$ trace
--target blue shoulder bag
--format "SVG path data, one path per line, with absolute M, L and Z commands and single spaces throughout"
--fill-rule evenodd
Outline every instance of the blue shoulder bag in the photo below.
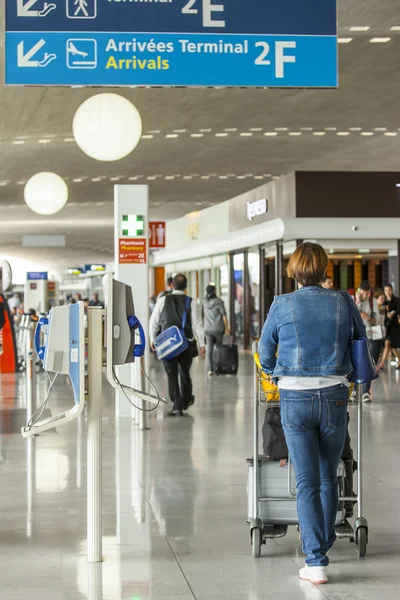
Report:
M 379 378 L 376 367 L 371 355 L 368 339 L 366 337 L 360 338 L 354 338 L 354 316 L 349 302 L 353 302 L 347 293 L 343 293 L 343 297 L 344 297 L 348 307 L 351 331 L 350 347 L 349 347 L 352 364 L 354 369 L 349 379 L 350 382 L 358 384 L 368 383 L 378 378 Z
M 187 297 L 185 302 L 185 306 L 182 321 L 182 328 L 175 326 L 170 327 L 156 337 L 154 343 L 158 360 L 170 361 L 178 356 L 188 349 L 189 343 L 184 331 L 187 322 L 188 312 L 191 302 L 191 298 Z

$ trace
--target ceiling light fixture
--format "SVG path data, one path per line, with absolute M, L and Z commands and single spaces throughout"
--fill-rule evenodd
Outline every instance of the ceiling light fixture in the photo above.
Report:
M 132 176 L 128 178 L 130 181 L 137 181 L 139 177 L 137 176 Z
M 27 205 L 33 212 L 42 215 L 52 215 L 57 213 L 66 205 L 68 198 L 68 188 L 64 180 L 57 174 L 49 172 L 41 172 L 30 178 L 25 187 L 24 194 L 24 198 Z
M 51 143 L 51 140 L 49 139 L 39 139 L 38 142 L 38 144 L 47 144 Z
M 154 137 L 154 135 L 152 134 L 144 134 L 146 135 L 142 135 L 141 138 L 142 139 L 153 139 Z
M 393 26 L 389 29 L 392 31 L 400 31 L 400 26 Z
M 161 132 L 161 130 L 149 130 L 148 133 L 151 134 L 160 134 Z
M 211 133 L 212 131 L 212 129 L 211 128 L 208 128 L 204 129 L 199 129 L 199 132 L 204 133 Z
M 318 131 L 312 133 L 314 134 L 312 135 L 317 136 L 325 136 L 326 134 L 326 132 Z
M 388 137 L 394 137 L 398 135 L 398 133 L 396 132 L 385 132 L 384 135 Z
M 308 132 L 313 131 L 313 128 L 311 127 L 301 127 L 300 130 L 303 131 Z
M 302 134 L 302 132 L 289 132 L 289 136 L 293 136 L 293 137 L 297 136 L 301 136 Z
M 224 131 L 229 132 L 236 132 L 239 130 L 236 128 L 225 128 Z
M 90 180 L 93 182 L 99 182 L 103 179 L 100 177 L 95 177 Z
M 202 133 L 195 133 L 191 134 L 191 137 L 194 138 L 200 138 L 204 137 L 204 134 Z
M 166 134 L 165 137 L 169 139 L 174 139 L 179 137 L 179 134 Z
M 373 136 L 374 134 L 374 132 L 370 132 L 366 131 L 367 132 L 361 132 L 361 136 Z
M 190 176 L 184 176 L 183 179 L 187 180 L 191 180 L 193 177 L 189 175 Z
M 81 178 L 76 178 L 72 180 L 74 181 L 72 182 L 77 183 L 81 182 L 84 180 Z
M 347 44 L 351 42 L 353 38 L 349 37 L 339 37 L 337 40 L 338 44 L 339 43 Z
M 373 129 L 378 132 L 382 132 L 387 131 L 387 128 L 385 127 L 377 127 Z
M 254 177 L 255 180 L 260 180 L 264 179 L 264 177 L 259 175 L 255 176 Z
M 3 187 L 7 185 L 8 183 L 8 181 L 1 181 L 0 184 L 1 187 Z
M 157 179 L 157 177 L 155 176 L 147 176 L 147 177 L 146 179 L 150 181 L 153 181 Z
M 398 188 L 400 188 L 400 183 L 397 183 L 396 186 Z
M 328 131 L 337 131 L 337 127 L 326 127 L 325 130 Z
M 21 145 L 25 144 L 25 141 L 23 140 L 15 140 L 11 143 L 14 145 Z
M 207 180 L 208 180 L 212 177 L 208 175 L 204 175 L 200 177 L 202 178 L 200 179 Z
M 360 32 L 368 31 L 370 28 L 370 26 L 353 26 L 349 28 L 349 31 Z
M 227 180 L 228 178 L 228 176 L 226 175 L 221 175 L 220 174 L 219 179 L 223 180 Z
M 64 138 L 64 142 L 69 143 L 74 142 L 75 140 L 74 138 L 68 137 L 69 138 Z
M 235 177 L 240 180 L 244 180 L 245 178 L 245 176 L 243 175 Z
M 279 131 L 283 132 L 288 131 L 288 128 L 286 127 L 276 127 L 275 130 L 279 132 Z
M 260 128 L 250 128 L 249 131 L 256 132 L 260 132 L 264 129 Z
M 187 132 L 187 129 L 176 129 L 175 128 L 174 133 L 182 134 Z
M 340 131 L 335 135 L 343 137 L 346 136 L 350 136 L 350 132 L 348 131 Z
M 362 128 L 360 127 L 351 127 L 350 126 L 349 131 L 352 131 L 357 132 L 362 131 Z
M 73 121 L 73 134 L 78 145 L 85 154 L 96 160 L 110 162 L 122 159 L 131 154 L 138 144 L 142 134 L 142 121 L 139 113 L 135 106 L 126 98 L 114 93 L 101 93 L 90 97 L 82 103 L 76 112 Z
M 386 43 L 390 41 L 391 41 L 391 37 L 374 37 L 369 40 L 371 44 L 372 43 Z
M 19 180 L 21 181 L 17 181 L 17 185 L 25 185 L 26 183 L 26 181 L 24 180 Z
M 278 135 L 279 134 L 275 131 L 276 132 L 266 132 L 265 131 L 264 136 L 269 137 L 274 137 Z
M 240 135 L 242 137 L 249 137 L 253 136 L 253 133 L 249 132 L 241 132 Z
M 221 133 L 217 133 L 216 132 L 215 137 L 227 137 L 229 134 L 225 132 Z
M 174 176 L 170 175 L 172 176 L 165 176 L 164 180 L 165 179 L 166 180 L 174 180 Z

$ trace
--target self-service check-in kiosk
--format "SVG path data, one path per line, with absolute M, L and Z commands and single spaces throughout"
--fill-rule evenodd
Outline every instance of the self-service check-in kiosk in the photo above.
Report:
M 106 274 L 103 280 L 106 314 L 105 333 L 106 355 L 106 378 L 114 389 L 121 389 L 129 401 L 128 395 L 141 399 L 152 404 L 166 403 L 165 399 L 125 385 L 118 379 L 115 370 L 116 366 L 132 363 L 143 358 L 146 348 L 146 342 L 143 327 L 135 315 L 133 296 L 131 287 L 113 278 L 111 274 Z
M 84 306 L 83 301 L 72 305 L 51 308 L 48 317 L 41 317 L 38 322 L 35 333 L 35 345 L 36 351 L 43 364 L 44 370 L 54 375 L 49 391 L 50 395 L 57 376 L 61 373 L 70 377 L 73 393 L 73 407 L 63 412 L 41 420 L 41 408 L 34 414 L 27 425 L 22 428 L 22 436 L 26 437 L 34 435 L 68 422 L 78 417 L 83 412 L 85 395 L 84 382 L 85 338 L 84 315 Z

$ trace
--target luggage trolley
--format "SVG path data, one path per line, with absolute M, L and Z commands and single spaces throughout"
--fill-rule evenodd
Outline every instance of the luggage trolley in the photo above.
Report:
M 265 456 L 259 454 L 260 423 L 259 416 L 260 405 L 266 407 L 266 400 L 262 386 L 263 376 L 255 361 L 254 372 L 254 456 L 258 460 L 248 459 L 248 521 L 250 525 L 250 539 L 253 557 L 258 559 L 261 555 L 262 545 L 266 543 L 266 539 L 274 539 L 286 536 L 289 525 L 296 525 L 299 531 L 296 502 L 296 480 L 293 466 L 289 458 L 287 466 L 281 467 L 278 461 L 272 461 Z M 357 476 L 357 494 L 350 497 L 345 495 L 345 473 L 344 462 L 340 462 L 338 472 L 339 502 L 335 530 L 338 538 L 346 538 L 356 545 L 357 551 L 360 558 L 365 557 L 368 543 L 368 522 L 363 516 L 362 443 L 362 385 L 357 387 L 357 459 L 358 463 Z M 357 503 L 357 515 L 353 525 L 346 519 L 345 502 Z M 254 341 L 253 346 L 253 356 L 257 353 L 258 345 Z M 279 402 L 268 402 L 268 407 L 279 406 Z

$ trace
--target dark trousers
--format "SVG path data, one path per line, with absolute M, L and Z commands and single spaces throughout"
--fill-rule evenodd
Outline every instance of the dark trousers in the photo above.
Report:
M 373 359 L 376 365 L 378 364 L 379 360 L 380 353 L 382 348 L 383 341 L 381 340 L 368 340 L 371 353 Z M 369 382 L 363 385 L 363 393 L 370 392 L 371 388 L 372 382 Z
M 207 332 L 206 335 L 207 353 L 208 371 L 214 371 L 213 358 L 213 350 L 215 345 L 219 345 L 223 343 L 223 332 Z
M 168 385 L 170 398 L 173 403 L 173 410 L 187 410 L 190 401 L 192 397 L 193 391 L 192 381 L 190 375 L 190 370 L 193 360 L 192 348 L 191 350 L 190 346 L 187 350 L 177 357 L 169 361 L 163 361 L 165 371 L 168 377 Z

